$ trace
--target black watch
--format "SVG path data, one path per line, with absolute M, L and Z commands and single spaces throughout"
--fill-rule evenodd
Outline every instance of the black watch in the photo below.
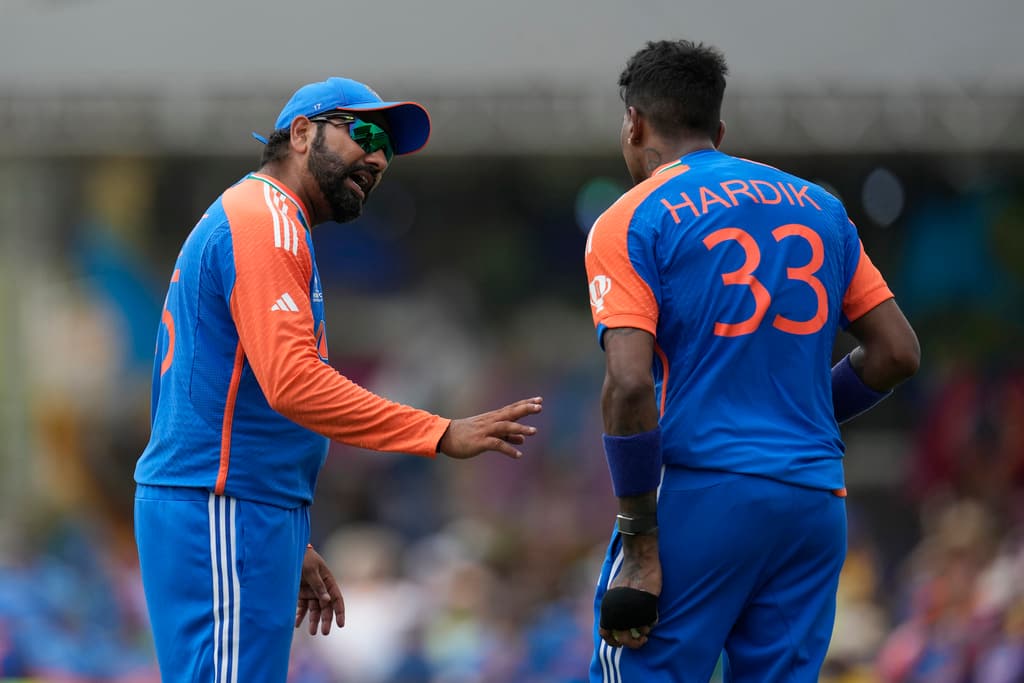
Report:
M 652 534 L 658 530 L 658 521 L 656 515 L 631 515 L 620 513 L 617 516 L 617 524 L 619 533 L 626 536 L 647 535 Z

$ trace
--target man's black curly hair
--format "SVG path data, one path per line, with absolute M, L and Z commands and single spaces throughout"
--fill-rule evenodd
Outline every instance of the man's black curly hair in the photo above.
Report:
M 673 41 L 652 41 L 630 58 L 619 79 L 620 94 L 625 104 L 636 108 L 650 123 L 658 133 L 667 137 L 677 137 L 696 131 L 712 138 L 716 137 L 721 117 L 721 105 L 726 84 L 725 77 L 728 71 L 724 55 L 716 48 L 685 40 Z
M 290 134 L 290 128 L 276 130 L 268 136 L 268 141 L 263 150 L 260 165 L 263 166 L 269 163 L 281 160 L 287 156 L 289 152 Z

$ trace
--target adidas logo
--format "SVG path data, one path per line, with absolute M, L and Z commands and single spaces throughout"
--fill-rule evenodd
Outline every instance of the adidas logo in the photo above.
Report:
M 297 312 L 300 310 L 290 295 L 286 292 L 279 297 L 274 305 L 271 307 L 270 311 L 286 311 Z

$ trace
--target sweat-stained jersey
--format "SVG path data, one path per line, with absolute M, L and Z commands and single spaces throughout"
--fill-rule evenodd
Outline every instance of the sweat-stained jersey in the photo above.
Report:
M 660 407 L 664 464 L 689 468 L 755 475 L 807 487 L 838 491 L 844 488 L 841 460 L 844 448 L 834 416 L 831 394 L 831 356 L 837 331 L 893 295 L 866 253 L 841 203 L 822 188 L 778 169 L 711 150 L 701 150 L 666 165 L 626 193 L 596 221 L 587 240 L 586 259 L 592 310 L 600 341 L 608 328 L 634 327 L 655 335 L 656 357 L 653 370 Z
M 328 364 L 323 298 L 305 208 L 290 191 L 270 176 L 249 174 L 217 199 L 191 232 L 178 257 L 169 286 L 158 337 L 153 379 L 151 440 L 138 462 L 134 478 L 141 485 L 200 488 L 222 495 L 289 508 L 310 503 L 330 439 L 369 449 L 433 456 L 449 421 L 441 417 L 382 399 L 345 378 Z

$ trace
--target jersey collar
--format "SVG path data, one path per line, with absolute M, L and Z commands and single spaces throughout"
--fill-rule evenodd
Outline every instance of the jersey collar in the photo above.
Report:
M 662 165 L 658 167 L 652 172 L 652 176 L 657 175 L 682 165 L 687 162 L 693 160 L 696 156 L 711 153 L 718 153 L 718 149 L 701 149 L 688 153 L 676 160 Z
M 653 171 L 652 176 L 655 176 L 683 164 L 682 159 L 679 159 L 672 162 L 669 162 L 658 167 Z
M 272 187 L 283 195 L 294 205 L 297 210 L 297 214 L 302 225 L 308 230 L 310 227 L 306 218 L 306 210 L 303 204 L 295 195 L 292 191 L 275 179 L 269 176 L 255 172 L 249 174 L 247 177 L 264 183 Z

